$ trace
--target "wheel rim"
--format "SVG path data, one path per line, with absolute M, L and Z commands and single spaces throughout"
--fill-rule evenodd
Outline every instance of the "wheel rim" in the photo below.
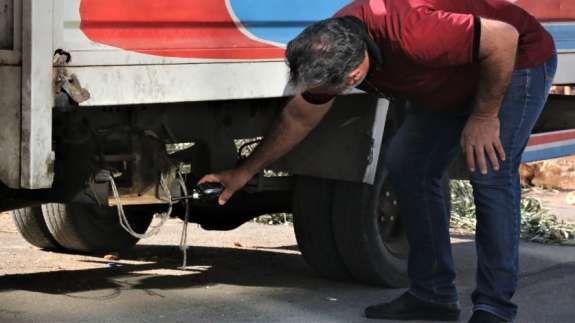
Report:
M 390 180 L 386 179 L 381 188 L 377 202 L 376 210 L 377 224 L 383 244 L 394 256 L 401 258 L 407 258 L 409 248 L 405 231 L 401 222 L 398 199 L 392 189 L 392 186 Z

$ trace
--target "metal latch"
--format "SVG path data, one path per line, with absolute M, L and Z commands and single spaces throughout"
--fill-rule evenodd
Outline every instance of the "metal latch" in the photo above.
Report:
M 71 60 L 71 55 L 67 52 L 60 49 L 55 51 L 54 60 L 54 64 L 57 70 L 55 84 L 56 94 L 66 93 L 72 100 L 78 104 L 87 101 L 90 97 L 90 93 L 86 89 L 82 87 L 76 75 L 74 74 L 68 75 L 68 74 L 64 66 Z

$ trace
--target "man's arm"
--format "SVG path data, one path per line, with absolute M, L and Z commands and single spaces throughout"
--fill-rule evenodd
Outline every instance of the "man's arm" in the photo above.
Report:
M 499 170 L 498 154 L 501 160 L 505 160 L 505 153 L 500 140 L 500 127 L 498 115 L 503 99 L 509 85 L 514 68 L 519 34 L 513 26 L 499 21 L 481 18 L 481 33 L 479 53 L 480 67 L 480 78 L 473 111 L 463 131 L 461 139 L 461 146 L 466 155 L 468 167 L 473 173 L 477 165 L 482 174 L 487 174 L 487 166 L 485 155 L 489 157 L 494 170 Z
M 309 133 L 320 121 L 329 110 L 333 100 L 321 105 L 311 105 L 299 95 L 293 98 L 286 106 L 283 110 L 277 124 L 254 151 L 252 155 L 239 167 L 253 176 L 264 168 L 284 155 L 305 138 Z
M 481 18 L 481 36 L 479 54 L 479 58 L 481 65 L 481 69 L 479 85 L 473 114 L 477 116 L 490 117 L 497 117 L 502 102 L 508 86 L 510 82 L 512 73 L 514 69 L 519 35 L 516 29 L 512 26 L 503 22 Z
M 282 111 L 281 115 L 277 123 L 249 157 L 238 168 L 204 176 L 199 182 L 221 182 L 225 187 L 224 192 L 220 195 L 219 203 L 221 205 L 225 204 L 234 193 L 241 188 L 257 173 L 284 155 L 300 142 L 311 132 L 330 109 L 332 104 L 333 100 L 321 105 L 313 105 L 307 102 L 299 94 L 289 101 Z

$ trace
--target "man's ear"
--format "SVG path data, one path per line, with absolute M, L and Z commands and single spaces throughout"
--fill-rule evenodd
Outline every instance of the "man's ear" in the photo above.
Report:
M 361 82 L 364 80 L 367 75 L 369 69 L 370 63 L 369 56 L 367 50 L 366 50 L 364 55 L 364 59 L 362 63 L 347 75 L 346 82 L 347 86 L 356 86 Z
M 360 68 L 356 68 L 348 74 L 346 79 L 346 83 L 348 86 L 352 86 L 354 85 L 361 80 L 361 73 L 362 73 Z

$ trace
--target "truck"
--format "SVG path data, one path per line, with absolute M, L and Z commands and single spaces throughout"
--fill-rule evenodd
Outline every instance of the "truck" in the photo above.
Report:
M 407 285 L 407 255 L 409 248 L 399 214 L 399 207 L 382 162 L 387 144 L 404 119 L 403 102 L 358 92 L 336 98 L 333 108 L 316 129 L 290 153 L 253 179 L 223 207 L 207 199 L 184 199 L 204 174 L 235 167 L 265 135 L 295 89 L 289 85 L 284 53 L 286 43 L 312 22 L 329 17 L 351 0 L 0 0 L 0 211 L 11 211 L 20 234 L 31 244 L 44 249 L 89 253 L 126 249 L 134 245 L 150 227 L 155 214 L 167 214 L 198 224 L 208 230 L 230 230 L 265 213 L 292 212 L 297 243 L 307 263 L 325 278 L 396 287 Z M 565 156 L 575 153 L 575 96 L 551 95 L 530 139 L 522 160 L 526 162 Z M 575 85 L 575 3 L 569 0 L 518 0 L 514 2 L 540 19 L 554 38 L 560 59 L 555 85 Z M 465 179 L 468 175 L 463 160 L 456 160 L 450 169 L 443 187 L 448 192 L 447 179 Z

